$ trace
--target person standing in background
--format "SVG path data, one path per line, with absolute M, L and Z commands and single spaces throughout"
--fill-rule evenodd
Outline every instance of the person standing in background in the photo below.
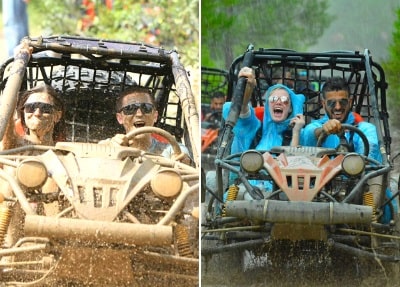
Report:
M 19 45 L 20 41 L 25 37 L 29 35 L 29 30 L 27 8 L 27 4 L 30 0 L 2 0 L 3 23 L 4 29 L 5 39 L 7 39 L 7 48 L 8 56 L 10 57 L 14 55 L 14 48 Z

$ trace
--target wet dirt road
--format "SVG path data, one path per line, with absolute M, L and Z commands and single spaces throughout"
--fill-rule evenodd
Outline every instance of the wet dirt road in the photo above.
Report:
M 394 277 L 388 268 L 385 269 L 382 264 L 377 262 L 365 261 L 339 253 L 333 254 L 319 250 L 314 253 L 291 254 L 287 250 L 275 256 L 281 256 L 281 263 L 277 267 L 267 258 L 257 263 L 255 257 L 243 256 L 241 251 L 236 250 L 231 252 L 217 254 L 210 257 L 202 257 L 201 266 L 201 286 L 206 287 L 248 286 L 255 287 L 263 286 L 280 287 L 290 287 L 294 286 L 305 287 L 314 287 L 325 286 L 329 287 L 380 286 L 385 287 L 400 286 L 399 275 L 397 271 Z M 211 244 L 203 241 L 202 246 Z

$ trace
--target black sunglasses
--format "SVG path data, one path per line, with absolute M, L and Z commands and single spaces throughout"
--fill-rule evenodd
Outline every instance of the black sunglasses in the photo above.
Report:
M 53 112 L 55 108 L 53 105 L 47 103 L 39 102 L 34 102 L 32 103 L 26 103 L 24 106 L 24 111 L 28 113 L 33 113 L 38 109 L 39 109 L 41 113 L 49 114 Z
M 154 107 L 153 104 L 149 103 L 132 103 L 134 104 L 130 104 L 121 108 L 119 112 L 121 112 L 121 111 L 126 115 L 135 115 L 138 109 L 140 108 L 141 112 L 145 114 L 148 114 L 152 112 Z
M 347 106 L 349 102 L 349 99 L 341 99 L 337 100 L 331 99 L 326 101 L 327 105 L 330 109 L 333 109 L 336 105 L 338 101 L 341 107 Z

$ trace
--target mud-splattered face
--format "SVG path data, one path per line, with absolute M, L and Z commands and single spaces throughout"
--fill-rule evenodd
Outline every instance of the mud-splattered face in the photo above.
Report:
M 337 91 L 330 91 L 325 93 L 325 98 L 322 102 L 324 108 L 326 112 L 330 119 L 338 119 L 341 123 L 345 121 L 351 109 L 352 103 L 351 99 L 349 99 L 348 92 L 344 90 L 339 90 Z
M 291 104 L 290 97 L 288 93 L 285 89 L 277 89 L 273 91 L 272 91 L 269 97 L 268 98 L 269 109 L 272 120 L 276 122 L 281 122 L 285 120 L 287 118 L 291 111 Z
M 35 93 L 30 95 L 24 105 L 24 117 L 25 123 L 27 127 L 30 131 L 42 134 L 48 133 L 53 131 L 55 125 L 59 120 L 61 116 L 61 112 L 55 109 L 53 100 L 51 96 L 46 93 Z
M 146 126 L 153 126 L 157 119 L 158 114 L 153 105 L 151 99 L 150 95 L 143 93 L 136 93 L 125 96 L 122 100 L 122 107 L 121 111 L 117 113 L 117 119 L 120 124 L 125 128 L 126 133 L 138 128 Z

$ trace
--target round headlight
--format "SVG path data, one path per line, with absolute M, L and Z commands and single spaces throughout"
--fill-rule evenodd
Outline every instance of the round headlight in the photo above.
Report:
M 359 154 L 355 153 L 350 153 L 345 156 L 342 162 L 342 167 L 345 172 L 350 176 L 356 176 L 360 174 L 364 171 L 365 166 L 365 162 L 364 160 Z
M 161 197 L 167 198 L 171 198 L 179 194 L 182 189 L 183 183 L 181 176 L 176 171 L 172 170 L 160 170 L 151 180 L 150 184 L 152 189 L 154 193 Z
M 262 155 L 260 152 L 253 150 L 243 152 L 240 161 L 241 166 L 246 172 L 251 173 L 255 173 L 262 169 L 264 165 L 264 160 Z
M 48 175 L 47 170 L 44 164 L 38 159 L 24 159 L 18 166 L 16 170 L 16 176 L 19 183 L 28 188 L 40 188 L 46 182 Z

